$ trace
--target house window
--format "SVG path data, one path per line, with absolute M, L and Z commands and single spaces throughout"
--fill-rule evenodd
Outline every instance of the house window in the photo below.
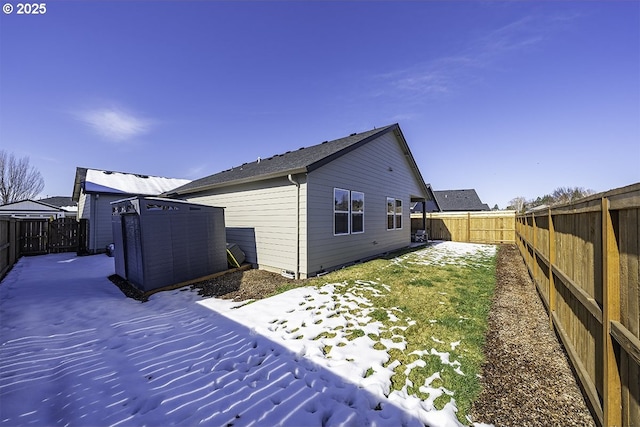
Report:
M 334 235 L 356 234 L 364 232 L 364 193 L 355 191 L 351 191 L 343 189 L 334 188 Z
M 351 193 L 351 232 L 355 234 L 356 233 L 364 233 L 364 193 L 353 191 Z
M 334 188 L 334 234 L 337 235 L 349 234 L 349 206 L 350 192 L 344 189 Z
M 402 200 L 389 197 L 387 197 L 387 230 L 402 229 Z

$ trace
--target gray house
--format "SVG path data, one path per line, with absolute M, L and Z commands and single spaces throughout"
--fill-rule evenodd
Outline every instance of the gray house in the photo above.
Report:
M 45 219 L 53 218 L 55 219 L 69 217 L 75 217 L 75 213 L 41 200 L 31 200 L 27 199 L 21 201 L 0 205 L 0 216 L 10 216 L 16 218 L 27 218 L 36 219 L 47 218 Z
M 263 269 L 301 278 L 312 276 L 389 251 L 408 246 L 411 240 L 410 209 L 412 202 L 423 202 L 434 199 L 431 189 L 424 181 L 398 124 L 394 124 L 309 147 L 254 161 L 192 182 L 163 195 L 201 204 L 224 207 L 228 242 L 237 244 L 245 253 L 248 261 Z
M 112 228 L 111 224 L 112 210 L 111 202 L 134 196 L 155 196 L 179 186 L 186 184 L 190 180 L 159 177 L 139 174 L 126 173 L 77 167 L 76 172 L 72 200 L 78 203 L 77 219 L 89 219 L 89 228 L 87 248 L 90 253 L 104 252 L 107 245 L 113 243 Z

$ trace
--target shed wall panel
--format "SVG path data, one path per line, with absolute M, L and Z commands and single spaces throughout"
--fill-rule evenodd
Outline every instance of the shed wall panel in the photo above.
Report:
M 128 213 L 120 214 L 124 224 L 124 235 L 118 236 L 117 229 L 119 225 L 117 221 L 113 221 L 114 236 L 121 238 L 116 243 L 116 259 L 123 251 L 126 266 L 125 271 L 127 280 L 143 291 L 148 291 L 195 279 L 227 269 L 224 217 L 224 212 L 222 208 L 206 206 L 194 206 L 180 202 L 155 199 L 137 198 L 115 204 L 118 209 L 128 209 Z

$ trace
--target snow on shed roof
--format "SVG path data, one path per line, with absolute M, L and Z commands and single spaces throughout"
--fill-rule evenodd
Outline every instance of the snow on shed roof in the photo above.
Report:
M 137 195 L 158 195 L 162 193 L 184 185 L 190 182 L 190 180 L 119 172 L 82 168 L 78 167 L 76 173 L 76 178 L 74 187 L 73 200 L 78 201 L 81 187 L 86 193 L 126 194 Z

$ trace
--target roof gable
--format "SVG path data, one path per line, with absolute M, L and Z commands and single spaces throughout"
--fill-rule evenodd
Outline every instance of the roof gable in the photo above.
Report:
M 434 194 L 441 211 L 486 211 L 490 210 L 488 206 L 482 202 L 474 189 L 464 189 L 460 190 L 454 190 L 434 191 Z
M 427 187 L 422 177 L 403 137 L 398 124 L 394 124 L 360 133 L 354 133 L 346 137 L 291 151 L 248 163 L 199 179 L 181 187 L 173 189 L 169 194 L 176 195 L 188 194 L 224 186 L 256 181 L 293 174 L 310 172 L 356 149 L 388 132 L 395 131 L 412 167 L 425 191 L 428 192 Z
M 148 195 L 155 196 L 165 192 L 184 185 L 191 181 L 184 179 L 169 178 L 145 175 L 119 172 L 108 171 L 78 167 L 76 171 L 76 176 L 74 186 L 73 200 L 78 202 L 81 189 L 86 193 L 118 194 L 127 195 Z
M 4 205 L 0 205 L 0 210 L 7 211 L 42 211 L 61 212 L 65 211 L 59 207 L 46 203 L 39 201 L 27 199 L 19 201 L 10 203 Z

